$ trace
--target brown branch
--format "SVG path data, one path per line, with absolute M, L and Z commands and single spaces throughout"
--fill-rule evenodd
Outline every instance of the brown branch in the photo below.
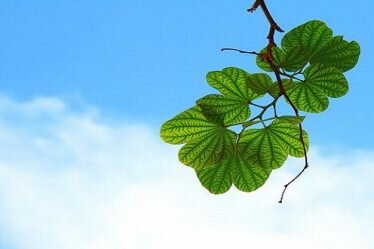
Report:
M 267 6 L 264 0 L 256 0 L 252 6 L 252 7 L 247 10 L 252 13 L 253 12 L 259 7 L 261 8 L 263 12 L 269 23 L 270 27 L 269 32 L 267 38 L 269 42 L 267 46 L 267 51 L 265 55 L 264 53 L 264 58 L 271 56 L 271 49 L 276 46 L 276 44 L 274 40 L 274 37 L 275 31 L 282 32 L 284 32 L 275 21 L 267 7 Z
M 260 1 L 256 0 L 253 4 L 251 8 L 247 9 L 247 11 L 252 13 L 259 7 L 260 3 Z
M 276 31 L 280 32 L 284 32 L 284 30 L 282 30 L 274 20 L 267 7 L 264 0 L 256 0 L 259 2 L 259 6 L 260 6 L 269 22 L 271 27 L 275 29 Z
M 303 125 L 299 124 L 300 136 L 300 140 L 302 141 L 303 149 L 304 154 L 305 164 L 302 170 L 290 181 L 288 183 L 284 185 L 284 189 L 283 190 L 280 198 L 279 203 L 282 203 L 284 198 L 285 193 L 289 185 L 291 184 L 300 177 L 309 166 L 308 160 L 306 147 L 303 136 L 302 135 L 302 126 Z
M 239 49 L 233 48 L 222 48 L 221 51 L 235 51 L 241 53 L 250 54 L 259 55 L 261 54 L 254 51 L 247 51 Z
M 274 64 L 273 60 L 272 51 L 271 53 L 272 48 L 276 46 L 276 44 L 274 40 L 274 36 L 276 31 L 280 32 L 284 32 L 278 25 L 273 18 L 268 9 L 266 5 L 265 0 L 256 0 L 250 9 L 248 9 L 249 12 L 253 12 L 259 7 L 261 8 L 268 21 L 270 26 L 269 31 L 267 38 L 268 40 L 268 44 L 266 48 L 266 52 L 262 56 L 264 60 L 266 60 L 274 72 L 280 91 L 280 95 L 284 96 L 291 106 L 296 116 L 300 116 L 298 110 L 286 92 L 281 78 L 281 73 L 279 68 Z M 290 181 L 285 185 L 280 198 L 279 203 L 282 203 L 284 198 L 285 193 L 289 185 L 299 178 L 309 166 L 308 161 L 306 145 L 305 141 L 304 141 L 302 125 L 299 123 L 300 139 L 302 145 L 304 154 L 305 162 L 304 168 Z
M 280 198 L 279 203 L 282 203 L 284 198 L 285 193 L 289 185 L 291 184 L 300 177 L 309 166 L 307 153 L 306 144 L 303 135 L 303 130 L 301 122 L 299 125 L 299 136 L 301 144 L 302 144 L 305 162 L 305 164 L 302 170 L 290 181 L 285 185 Z M 299 112 L 298 110 L 286 92 L 281 78 L 280 76 L 281 74 L 278 67 L 277 68 L 271 59 L 272 58 L 268 58 L 267 61 L 270 66 L 274 72 L 280 89 L 280 94 L 284 96 L 291 106 L 296 116 L 299 116 Z

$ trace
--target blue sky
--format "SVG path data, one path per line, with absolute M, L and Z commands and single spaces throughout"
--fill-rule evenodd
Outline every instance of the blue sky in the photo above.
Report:
M 71 102 L 88 103 L 102 107 L 109 116 L 115 115 L 132 120 L 140 119 L 157 126 L 170 117 L 192 105 L 197 98 L 212 92 L 205 81 L 205 75 L 208 71 L 217 70 L 227 66 L 240 66 L 251 72 L 258 72 L 251 56 L 218 52 L 221 47 L 231 46 L 256 51 L 265 45 L 266 23 L 260 12 L 250 15 L 245 10 L 250 1 L 152 1 L 10 1 L 4 0 L 0 9 L 1 47 L 0 73 L 1 93 L 22 101 L 38 95 L 59 96 Z M 311 115 L 306 124 L 312 135 L 312 141 L 321 144 L 338 144 L 344 147 L 350 145 L 371 148 L 371 140 L 362 138 L 373 137 L 371 108 L 374 102 L 372 97 L 370 71 L 370 56 L 374 53 L 369 39 L 373 35 L 372 5 L 371 1 L 359 1 L 364 8 L 353 8 L 351 2 L 347 0 L 325 6 L 325 1 L 307 1 L 307 8 L 300 8 L 300 1 L 293 0 L 287 3 L 272 1 L 268 4 L 276 19 L 285 30 L 312 19 L 323 19 L 336 33 L 345 35 L 347 40 L 357 40 L 363 49 L 358 67 L 347 74 L 351 88 L 349 94 L 342 99 L 333 100 L 329 110 L 321 115 Z
M 108 158 L 112 158 L 113 172 L 120 169 L 118 165 L 139 164 L 144 166 L 144 172 L 150 170 L 145 163 L 131 158 L 150 148 L 161 153 L 159 166 L 165 167 L 165 163 L 175 166 L 176 151 L 158 141 L 158 127 L 166 120 L 192 105 L 196 99 L 212 92 L 205 81 L 205 73 L 229 66 L 239 66 L 250 72 L 259 72 L 251 56 L 219 51 L 223 47 L 234 47 L 249 50 L 260 50 L 266 43 L 267 24 L 260 11 L 250 15 L 245 11 L 252 1 L 216 1 L 127 1 L 103 1 L 73 0 L 55 1 L 37 0 L 19 1 L 3 0 L 0 9 L 0 122 L 0 150 L 1 178 L 10 177 L 15 180 L 0 184 L 1 188 L 15 187 L 19 190 L 24 189 L 21 180 L 31 184 L 30 192 L 46 209 L 36 209 L 37 202 L 22 199 L 26 192 L 12 192 L 0 191 L 0 210 L 9 216 L 0 219 L 0 247 L 6 249 L 23 249 L 26 242 L 33 243 L 29 248 L 45 249 L 27 231 L 36 227 L 36 231 L 44 232 L 49 230 L 32 220 L 23 223 L 17 219 L 18 214 L 27 219 L 34 214 L 44 222 L 49 221 L 43 215 L 58 216 L 60 199 L 48 202 L 49 194 L 37 182 L 45 176 L 51 177 L 52 182 L 40 181 L 60 195 L 73 194 L 66 203 L 77 204 L 77 199 L 87 195 L 88 200 L 75 210 L 65 213 L 67 222 L 61 218 L 55 222 L 68 231 L 74 226 L 74 221 L 88 206 L 98 204 L 90 191 L 75 194 L 69 190 L 78 187 L 95 188 L 95 183 L 103 183 L 103 191 L 111 192 L 113 198 L 131 198 L 133 189 L 101 178 L 97 174 L 117 175 L 101 169 Z M 349 161 L 354 169 L 360 165 L 368 165 L 372 157 L 374 133 L 372 127 L 374 102 L 371 76 L 374 32 L 373 5 L 371 1 L 304 1 L 268 1 L 269 7 L 281 27 L 288 30 L 311 19 L 322 19 L 338 34 L 343 34 L 347 40 L 357 40 L 361 46 L 361 56 L 357 67 L 347 74 L 351 91 L 343 98 L 332 101 L 326 113 L 308 116 L 305 126 L 310 134 L 312 146 L 315 146 L 316 160 L 321 165 L 342 167 L 349 172 Z M 144 178 L 148 179 L 144 186 L 139 183 L 141 191 L 153 187 L 152 179 L 164 180 L 163 175 L 152 167 L 151 173 L 144 174 L 129 166 L 130 173 L 121 171 L 131 184 Z M 140 245 L 137 240 L 120 241 L 106 248 L 156 248 L 162 235 L 158 234 L 150 244 Z M 332 210 L 347 211 L 343 207 L 348 200 L 340 196 L 333 207 L 334 200 L 324 196 L 318 205 L 316 217 L 325 217 L 324 201 L 326 197 Z M 312 193 L 304 185 L 293 200 L 300 205 L 320 196 Z M 337 216 L 337 218 L 357 222 L 357 230 L 367 228 L 374 220 L 360 223 L 363 216 L 371 212 L 365 210 L 360 217 Z M 185 204 L 207 198 L 209 207 L 214 207 L 215 201 L 229 208 L 227 196 L 220 201 L 209 199 L 208 195 L 200 194 L 198 198 L 190 198 Z M 172 200 L 165 199 L 159 207 L 169 202 L 174 205 L 175 217 L 185 210 L 177 205 L 179 198 L 177 192 L 171 192 Z M 276 237 L 290 234 L 279 234 L 274 223 L 267 221 L 260 229 L 269 230 Z M 75 165 L 77 179 L 83 179 L 81 185 L 76 182 L 63 183 Z M 369 197 L 358 198 L 357 203 L 373 207 L 372 192 L 366 190 Z M 103 151 L 103 158 L 93 158 L 93 162 L 82 160 L 91 154 L 90 150 L 99 153 Z M 105 225 L 127 230 L 114 221 L 118 218 L 113 215 Z M 333 186 L 325 186 L 331 195 L 343 187 L 340 182 Z M 275 217 L 287 212 L 272 208 L 266 210 Z M 357 189 L 361 191 L 374 175 L 370 173 Z M 104 135 L 94 139 L 91 148 L 89 134 L 83 131 Z M 157 154 L 147 151 L 148 165 L 153 165 L 151 158 L 157 158 Z M 278 192 L 279 187 L 274 184 L 263 193 Z M 135 144 L 132 155 L 130 141 L 135 142 L 139 139 L 148 145 Z M 144 137 L 132 137 L 130 130 L 145 133 Z M 92 225 L 82 222 L 77 235 Z M 296 238 L 297 223 L 288 231 Z M 327 180 L 335 172 L 330 168 L 325 172 Z M 51 229 L 51 241 L 61 231 Z M 267 235 L 260 235 L 253 239 L 260 243 Z M 119 211 L 109 204 L 102 210 Z M 207 221 L 200 226 L 207 229 L 213 224 Z M 55 248 L 80 248 L 64 246 L 61 241 Z M 88 242 L 91 234 L 101 234 L 96 230 L 86 234 Z M 363 239 L 362 248 L 372 243 Z M 284 179 L 293 173 L 287 172 L 279 178 Z M 257 200 L 265 206 L 269 204 L 261 198 Z M 195 226 L 187 222 L 187 232 Z M 342 172 L 341 181 L 350 179 Z M 85 165 L 95 164 L 91 172 Z M 239 203 L 240 195 L 234 195 L 233 199 Z M 23 205 L 33 211 L 16 208 Z M 176 186 L 177 190 L 183 190 L 184 184 Z M 129 207 L 125 205 L 125 209 L 136 209 L 137 205 Z M 316 240 L 317 245 L 330 243 Z M 95 209 L 89 219 L 101 210 Z M 169 192 L 162 186 L 156 190 Z M 125 195 L 116 192 L 125 188 Z M 282 236 L 278 242 L 287 244 Z M 25 161 L 29 161 L 31 166 L 27 169 Z M 106 151 L 106 145 L 115 152 Z M 317 174 L 309 180 L 319 179 Z M 301 190 L 308 191 L 305 198 Z M 140 229 L 146 236 L 150 232 Z M 302 217 L 301 211 L 294 217 Z M 216 209 L 215 216 L 221 216 Z M 48 145 L 56 149 L 50 151 Z M 123 153 L 118 147 L 128 151 Z

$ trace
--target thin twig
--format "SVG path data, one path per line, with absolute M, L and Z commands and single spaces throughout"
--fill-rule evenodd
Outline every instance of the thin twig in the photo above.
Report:
M 247 51 L 239 49 L 233 48 L 222 48 L 221 51 L 235 51 L 241 53 L 250 54 L 259 55 L 261 54 L 254 51 Z
M 300 139 L 302 142 L 303 149 L 304 155 L 305 164 L 302 170 L 290 181 L 286 184 L 285 183 L 284 188 L 283 190 L 280 198 L 279 203 L 282 203 L 284 198 L 285 193 L 289 185 L 291 184 L 300 177 L 309 166 L 307 152 L 306 145 L 304 141 L 303 134 L 302 130 L 303 131 L 301 123 L 299 125 L 300 135 Z
M 280 32 L 284 32 L 284 30 L 280 28 L 273 18 L 268 9 L 266 5 L 264 0 L 256 0 L 259 2 L 259 6 L 260 6 L 269 22 L 271 27 L 275 29 L 276 31 Z
M 249 105 L 252 105 L 256 107 L 264 109 L 265 108 L 267 107 L 265 106 L 259 105 L 252 102 L 249 102 Z
M 261 1 L 256 0 L 252 6 L 251 8 L 247 9 L 247 11 L 253 13 L 259 6 L 259 2 Z
M 295 79 L 299 81 L 304 82 L 305 80 L 299 78 L 294 75 L 290 75 L 290 74 L 284 72 L 280 72 L 281 75 L 284 76 L 291 78 L 292 79 L 290 80 Z
M 278 95 L 278 96 L 274 98 L 272 102 L 265 106 L 261 107 L 262 108 L 264 109 L 257 115 L 251 119 L 249 120 L 252 121 L 253 121 L 257 119 L 262 119 L 263 116 L 267 110 L 271 107 L 276 105 L 276 103 L 280 97 L 282 95 Z

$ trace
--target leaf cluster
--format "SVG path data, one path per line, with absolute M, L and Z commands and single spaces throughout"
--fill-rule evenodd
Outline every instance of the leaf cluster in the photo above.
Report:
M 249 73 L 240 68 L 228 67 L 220 71 L 209 72 L 206 77 L 208 84 L 218 91 L 198 99 L 194 106 L 177 115 L 161 126 L 161 138 L 166 142 L 172 144 L 183 144 L 179 152 L 179 160 L 184 164 L 194 169 L 202 185 L 213 194 L 225 193 L 233 185 L 239 190 L 247 192 L 254 191 L 263 185 L 273 170 L 277 169 L 283 165 L 289 156 L 296 157 L 304 157 L 309 146 L 308 133 L 300 128 L 305 116 L 300 116 L 297 112 L 291 115 L 278 115 L 277 104 L 281 99 L 299 111 L 318 113 L 328 109 L 329 99 L 344 96 L 348 90 L 348 83 L 343 73 L 351 69 L 356 65 L 360 52 L 358 42 L 346 42 L 342 36 L 333 36 L 332 30 L 322 21 L 314 20 L 297 27 L 285 34 L 281 42 L 281 46 L 271 48 L 271 59 L 275 68 L 265 59 L 266 49 L 257 54 L 256 63 L 265 73 Z M 275 70 L 282 76 L 281 81 L 274 81 L 269 74 Z M 258 100 L 264 97 L 272 100 L 266 105 L 257 104 Z

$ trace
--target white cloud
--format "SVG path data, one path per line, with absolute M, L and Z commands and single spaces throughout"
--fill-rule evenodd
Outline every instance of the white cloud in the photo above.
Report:
M 302 161 L 292 160 L 280 170 L 275 172 L 265 186 L 256 192 L 248 194 L 232 190 L 225 195 L 213 196 L 200 186 L 192 170 L 179 164 L 176 158 L 177 148 L 162 143 L 158 137 L 158 130 L 139 124 L 116 122 L 106 123 L 97 110 L 91 108 L 87 111 L 75 112 L 61 100 L 53 98 L 39 98 L 29 102 L 16 102 L 3 97 L 0 102 L 0 231 L 16 249 L 140 249 L 242 248 L 251 247 L 259 249 L 271 248 L 308 249 L 353 248 L 368 249 L 374 247 L 374 219 L 372 214 L 374 209 L 374 192 L 370 184 L 374 176 L 374 153 L 369 151 L 353 151 L 340 154 L 324 155 L 317 149 L 312 150 L 311 167 L 301 179 L 291 186 L 282 205 L 277 203 L 283 184 L 293 176 L 302 165 Z

